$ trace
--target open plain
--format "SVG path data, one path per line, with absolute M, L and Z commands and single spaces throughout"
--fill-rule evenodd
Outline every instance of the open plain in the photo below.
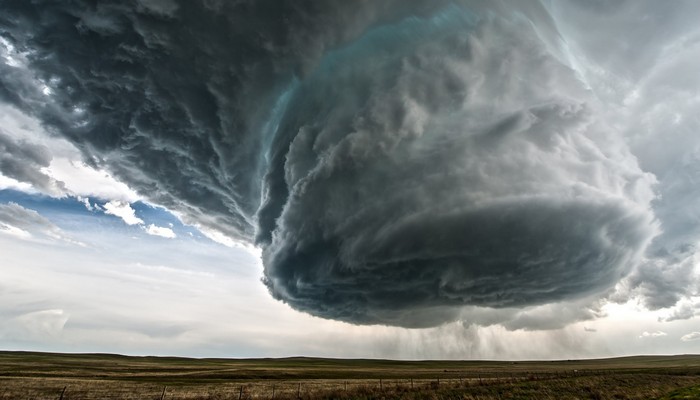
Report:
M 103 354 L 64 354 L 21 352 L 0 352 L 0 399 L 158 399 L 447 399 L 643 399 L 700 398 L 700 355 L 644 356 L 589 360 L 529 361 L 508 362 L 500 361 L 401 361 L 358 359 L 285 358 L 277 359 L 198 359 L 167 357 L 132 357 Z

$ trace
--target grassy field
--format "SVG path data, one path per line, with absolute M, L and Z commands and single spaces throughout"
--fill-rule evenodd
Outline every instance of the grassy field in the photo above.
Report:
M 521 362 L 470 361 L 422 361 L 408 362 L 384 360 L 348 360 L 305 358 L 261 359 L 196 359 L 165 357 L 130 357 L 101 354 L 80 355 L 18 352 L 0 352 L 0 399 L 189 399 L 395 399 L 675 399 L 700 398 L 700 355 L 668 356 L 645 356 L 592 360 L 576 360 Z

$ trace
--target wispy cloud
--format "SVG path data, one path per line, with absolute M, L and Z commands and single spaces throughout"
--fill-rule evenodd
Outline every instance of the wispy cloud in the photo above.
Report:
M 644 331 L 640 336 L 639 334 L 639 338 L 643 339 L 650 338 L 656 338 L 663 337 L 667 336 L 667 333 L 662 331 L 656 331 L 652 332 Z
M 700 332 L 699 332 L 695 331 L 697 332 L 692 332 L 682 336 L 680 340 L 686 342 L 700 340 Z
M 0 232 L 18 238 L 28 240 L 44 240 L 48 239 L 61 241 L 75 245 L 84 246 L 82 242 L 77 241 L 68 236 L 57 226 L 48 219 L 38 213 L 37 211 L 25 208 L 15 202 L 11 202 L 6 204 L 0 204 Z

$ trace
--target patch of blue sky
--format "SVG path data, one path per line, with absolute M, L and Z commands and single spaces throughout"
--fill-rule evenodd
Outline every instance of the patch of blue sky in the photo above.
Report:
M 206 237 L 193 227 L 184 224 L 166 209 L 141 202 L 131 203 L 137 217 L 143 220 L 143 224 L 128 225 L 120 218 L 98 209 L 88 210 L 82 201 L 74 197 L 55 198 L 12 190 L 0 190 L 0 204 L 15 203 L 27 209 L 34 210 L 60 228 L 64 237 L 69 238 L 71 242 L 57 240 L 55 244 L 72 254 L 68 258 L 55 260 L 58 264 L 67 265 L 80 261 L 92 265 L 98 270 L 121 269 L 113 265 L 130 265 L 168 273 L 180 271 L 191 271 L 234 276 L 238 279 L 258 279 L 262 268 L 258 259 L 252 253 L 236 248 L 229 248 Z M 176 238 L 166 238 L 147 234 L 147 229 L 150 224 L 171 229 L 176 233 Z M 90 197 L 90 204 L 103 205 L 108 201 Z
M 35 210 L 46 217 L 52 214 L 61 214 L 76 215 L 83 214 L 87 211 L 84 205 L 75 198 L 71 197 L 56 198 L 38 194 L 27 193 L 11 189 L 0 190 L 0 203 L 5 203 L 14 202 L 26 208 Z
M 191 226 L 183 224 L 179 219 L 179 218 L 163 207 L 153 205 L 139 201 L 131 204 L 131 206 L 135 211 L 136 216 L 143 220 L 145 225 L 149 225 L 151 224 L 172 229 L 178 236 L 185 235 L 189 237 L 198 238 L 209 240 L 195 228 Z
M 141 237 L 149 236 L 142 227 L 152 225 L 172 229 L 180 240 L 191 240 L 212 241 L 203 235 L 195 228 L 184 224 L 174 215 L 164 208 L 155 206 L 139 201 L 131 204 L 136 216 L 142 220 L 144 224 L 127 225 L 121 218 L 106 213 L 99 208 L 88 209 L 82 201 L 75 197 L 56 198 L 38 194 L 32 194 L 10 189 L 0 190 L 0 204 L 15 203 L 23 207 L 37 212 L 65 231 L 74 233 L 87 232 L 95 233 L 99 232 Z M 108 200 L 96 198 L 89 198 L 90 205 L 102 207 Z M 165 238 L 155 237 L 153 239 L 165 240 Z

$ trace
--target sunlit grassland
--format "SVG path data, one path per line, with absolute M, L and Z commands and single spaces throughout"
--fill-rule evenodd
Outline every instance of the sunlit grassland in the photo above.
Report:
M 81 355 L 19 352 L 0 352 L 0 399 L 59 399 L 63 393 L 63 399 L 236 399 L 240 398 L 281 399 L 379 399 L 383 398 L 428 399 L 625 399 L 680 398 L 686 393 L 698 393 L 700 386 L 700 355 L 671 356 L 644 356 L 607 359 L 518 362 L 480 361 L 397 361 L 385 360 L 297 358 L 269 359 L 196 359 L 165 357 L 131 357 L 99 354 Z

